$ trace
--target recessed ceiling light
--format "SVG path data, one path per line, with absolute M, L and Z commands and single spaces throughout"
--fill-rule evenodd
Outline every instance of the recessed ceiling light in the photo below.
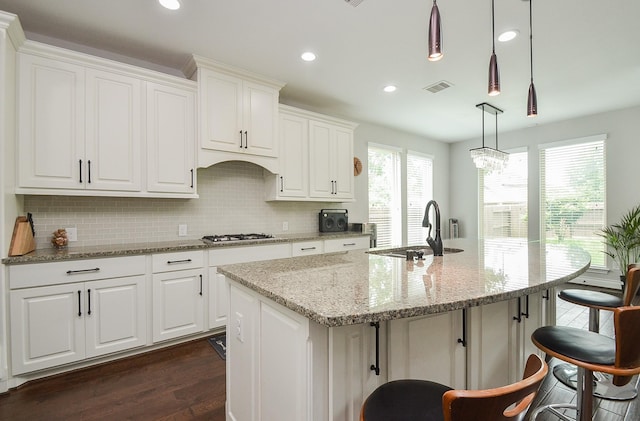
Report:
M 499 35 L 498 40 L 498 41 L 502 42 L 506 42 L 512 40 L 518 36 L 519 32 L 520 31 L 513 29 L 515 30 L 509 30 L 505 31 Z
M 181 7 L 179 0 L 159 0 L 159 3 L 164 7 L 170 10 L 177 10 Z
M 303 60 L 308 62 L 313 61 L 316 59 L 316 55 L 312 52 L 304 52 L 301 56 L 302 60 Z
M 383 88 L 384 92 L 390 93 L 396 91 L 397 87 L 393 85 L 388 85 Z

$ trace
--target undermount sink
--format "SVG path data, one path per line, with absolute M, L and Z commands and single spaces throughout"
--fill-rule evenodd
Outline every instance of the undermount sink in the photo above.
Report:
M 408 246 L 388 249 L 376 250 L 371 250 L 367 253 L 373 254 L 391 257 L 406 258 L 407 254 L 406 252 L 411 250 L 416 251 L 422 251 L 426 255 L 431 255 L 434 253 L 428 245 L 426 246 Z M 443 250 L 443 254 L 447 254 L 458 253 L 465 250 L 454 248 L 449 248 L 445 247 Z

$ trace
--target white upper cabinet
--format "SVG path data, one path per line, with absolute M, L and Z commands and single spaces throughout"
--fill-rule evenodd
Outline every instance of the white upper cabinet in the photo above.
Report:
M 88 68 L 85 75 L 86 83 L 85 148 L 86 176 L 84 181 L 86 188 L 101 190 L 113 190 L 138 191 L 142 189 L 141 176 L 142 104 L 141 100 L 142 82 L 139 78 Z
M 151 192 L 195 193 L 196 168 L 195 161 L 195 90 L 188 90 L 156 83 L 147 82 L 147 162 L 148 166 L 147 183 L 147 189 Z
M 195 84 L 191 81 L 91 56 L 29 41 L 18 53 L 18 182 L 16 193 L 21 194 L 162 197 L 196 197 L 195 189 Z
M 216 163 L 231 160 L 239 160 L 251 162 L 262 166 L 275 173 L 278 167 L 278 110 L 279 92 L 284 83 L 195 55 L 184 73 L 193 75 L 198 82 L 200 125 L 200 136 L 199 167 L 207 167 Z
M 354 197 L 353 163 L 353 134 L 356 124 L 346 121 L 280 104 L 280 114 L 279 129 L 280 142 L 279 173 L 266 175 L 266 194 L 267 200 L 341 202 L 352 201 Z

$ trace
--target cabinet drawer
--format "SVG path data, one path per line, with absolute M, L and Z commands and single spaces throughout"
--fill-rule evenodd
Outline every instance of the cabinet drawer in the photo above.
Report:
M 324 252 L 327 253 L 343 251 L 363 249 L 369 249 L 370 239 L 367 235 L 362 237 L 355 237 L 332 239 L 328 239 L 324 241 Z
M 199 268 L 203 267 L 204 261 L 204 255 L 203 251 L 187 251 L 185 252 L 179 252 L 156 254 L 152 255 L 152 267 L 153 273 Z
M 54 262 L 18 265 L 9 266 L 10 289 L 13 289 L 87 281 L 145 274 L 145 255 L 123 257 Z
M 215 266 L 240 263 L 261 261 L 275 259 L 291 257 L 291 244 L 287 243 L 274 244 L 258 246 L 254 246 L 223 248 L 209 251 L 209 266 Z
M 299 256 L 320 254 L 323 253 L 324 247 L 324 242 L 320 240 L 318 241 L 298 242 L 292 244 L 292 256 L 295 257 Z

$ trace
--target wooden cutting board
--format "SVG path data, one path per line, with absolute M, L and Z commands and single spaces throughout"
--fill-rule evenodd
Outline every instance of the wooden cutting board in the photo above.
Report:
M 35 250 L 36 245 L 33 233 L 32 223 L 26 216 L 18 216 L 16 220 L 10 245 L 9 254 L 10 257 L 15 256 L 21 256 Z

